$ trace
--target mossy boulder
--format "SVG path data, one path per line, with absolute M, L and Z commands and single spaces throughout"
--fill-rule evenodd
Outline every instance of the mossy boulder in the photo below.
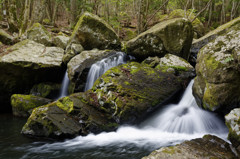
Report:
M 116 129 L 119 125 L 128 123 L 129 124 L 133 124 L 143 119 L 149 113 L 161 106 L 161 104 L 168 100 L 185 86 L 192 77 L 181 76 L 182 73 L 176 74 L 162 71 L 158 68 L 153 68 L 146 64 L 142 64 L 135 62 L 124 64 L 110 69 L 97 80 L 94 85 L 93 88 L 83 93 L 76 93 L 66 97 L 62 98 L 55 102 L 35 109 L 25 125 L 22 132 L 29 135 L 51 137 L 48 132 L 53 129 L 51 127 L 56 127 L 59 119 L 51 119 L 50 127 L 49 124 L 45 125 L 44 120 L 49 118 L 48 112 L 41 112 L 40 110 L 53 106 L 63 110 L 67 116 L 76 121 L 78 125 L 72 135 L 72 136 L 80 134 L 85 135 L 91 133 L 98 133 L 104 131 L 111 131 Z M 66 125 L 65 121 L 61 120 L 62 125 Z M 58 134 L 62 134 L 61 130 L 57 129 L 60 133 Z
M 181 9 L 175 9 L 177 10 L 173 10 L 169 15 L 162 15 L 158 18 L 160 18 L 160 21 L 164 21 L 169 19 L 178 18 L 185 18 L 185 11 Z M 193 28 L 194 33 L 196 33 L 196 38 L 198 38 L 202 37 L 205 33 L 205 29 L 201 21 L 197 18 L 192 22 Z M 186 16 L 187 16 L 189 20 L 193 20 L 195 17 L 195 13 L 191 11 L 193 10 L 189 10 L 186 12 Z
M 2 42 L 4 44 L 9 45 L 13 44 L 13 40 L 14 38 L 12 36 L 2 29 L 0 29 L 0 42 Z
M 222 25 L 215 29 L 216 30 L 211 31 L 204 36 L 198 39 L 194 40 L 193 41 L 191 49 L 191 61 L 196 62 L 197 55 L 201 48 L 210 42 L 215 39 L 219 36 L 225 33 L 235 25 L 239 24 L 240 22 L 240 17 L 238 17 L 227 23 Z
M 29 117 L 33 109 L 40 106 L 45 105 L 53 101 L 49 99 L 36 96 L 30 95 L 15 94 L 11 96 L 11 102 L 13 114 L 14 116 L 23 117 Z
M 115 32 L 109 24 L 108 24 L 103 20 L 97 16 L 93 14 L 86 12 L 80 17 L 80 18 L 78 22 L 75 27 L 70 39 L 71 43 L 73 41 L 77 43 L 79 42 L 86 50 L 90 50 L 94 48 L 102 49 L 120 49 L 121 44 L 119 38 Z
M 190 159 L 190 158 L 199 159 L 213 159 L 217 158 L 220 159 L 230 159 L 239 158 L 239 157 L 232 149 L 230 144 L 223 140 L 215 136 L 209 135 L 205 135 L 203 138 L 199 138 L 184 142 L 175 146 L 165 147 L 159 149 L 154 151 L 148 156 L 141 158 L 144 159 L 181 159 L 185 158 Z
M 229 114 L 225 116 L 225 121 L 227 126 L 229 130 L 228 139 L 230 140 L 234 147 L 236 147 L 240 153 L 240 108 L 235 108 L 237 109 L 233 109 Z
M 34 85 L 30 91 L 30 94 L 36 96 L 47 98 L 53 98 L 60 94 L 59 93 L 61 88 L 61 84 L 53 83 L 47 82 L 49 83 L 41 83 Z
M 40 43 L 46 46 L 52 46 L 52 39 L 51 34 L 47 31 L 45 27 L 39 23 L 35 23 L 32 25 L 33 26 L 29 28 L 26 33 L 27 39 L 32 40 L 36 42 Z
M 1 105 L 0 110 L 6 109 L 10 109 L 10 98 L 12 94 L 29 94 L 30 90 L 33 86 L 35 84 L 43 82 L 60 82 L 63 76 L 64 71 L 61 66 L 62 62 L 62 58 L 64 53 L 64 49 L 53 47 L 46 47 L 43 45 L 30 40 L 25 40 L 18 43 L 8 48 L 6 52 L 0 55 L 0 101 Z
M 63 62 L 66 64 L 75 56 L 81 53 L 84 49 L 81 44 L 78 44 L 73 43 L 69 44 L 66 48 L 65 53 L 63 57 Z
M 240 33 L 239 28 L 240 24 L 235 26 L 225 34 L 218 37 L 214 40 L 201 49 L 198 55 L 196 68 L 197 76 L 194 82 L 193 89 L 193 93 L 199 106 L 211 111 L 217 111 L 221 112 L 225 114 L 235 107 L 238 107 L 240 103 L 240 80 L 240 70 L 239 72 L 240 64 L 240 56 L 239 52 L 240 48 L 240 43 L 239 39 L 240 37 Z
M 67 45 L 70 38 L 66 36 L 55 36 L 53 39 L 53 43 L 54 45 L 63 49 L 64 49 L 68 46 Z
M 138 59 L 143 60 L 148 57 L 151 56 L 155 56 L 162 57 L 166 54 L 168 53 L 176 55 L 185 59 L 188 60 L 188 59 L 190 52 L 189 52 L 191 45 L 193 37 L 193 33 L 192 26 L 191 22 L 188 21 L 184 19 L 179 18 L 175 18 L 175 19 L 168 20 L 157 24 L 145 32 L 142 33 L 135 38 L 127 42 L 125 47 L 125 51 L 129 54 L 137 58 Z

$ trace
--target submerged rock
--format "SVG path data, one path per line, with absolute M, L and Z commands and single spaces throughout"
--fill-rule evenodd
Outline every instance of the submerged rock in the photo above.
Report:
M 45 82 L 60 82 L 63 75 L 63 71 L 61 67 L 64 50 L 60 48 L 54 47 L 46 47 L 43 45 L 30 40 L 25 40 L 16 44 L 11 47 L 9 47 L 6 53 L 1 54 L 0 59 L 0 101 L 1 105 L 0 110 L 7 108 L 10 104 L 10 98 L 12 94 L 28 94 L 33 85 L 38 83 Z
M 234 147 L 238 148 L 239 153 L 240 151 L 240 108 L 235 108 L 237 109 L 233 109 L 229 114 L 225 116 L 225 121 L 227 126 L 229 130 L 228 139 L 230 140 Z
M 51 35 L 46 29 L 46 28 L 39 23 L 34 23 L 32 27 L 27 30 L 27 39 L 32 40 L 36 42 L 40 43 L 46 46 L 52 46 L 52 39 Z
M 231 27 L 240 23 L 240 17 L 237 18 L 225 24 L 220 26 L 216 29 L 212 31 L 211 31 L 204 36 L 199 39 L 195 40 L 194 39 L 191 47 L 191 61 L 195 63 L 196 63 L 196 61 L 197 55 L 201 48 L 210 42 L 215 39 L 219 36 L 225 33 L 230 29 L 231 29 Z
M 33 109 L 40 106 L 45 105 L 51 102 L 52 102 L 52 100 L 36 96 L 30 95 L 15 94 L 11 96 L 11 102 L 13 114 L 14 116 L 23 117 L 29 117 L 32 112 Z
M 110 25 L 109 25 L 103 20 L 97 16 L 93 14 L 86 12 L 80 17 L 80 18 L 78 22 L 75 27 L 70 39 L 71 42 L 75 42 L 77 43 L 79 42 L 86 50 L 90 50 L 94 48 L 102 49 L 120 49 L 121 45 L 119 38 L 115 32 Z
M 232 149 L 230 144 L 223 140 L 215 136 L 210 135 L 206 135 L 202 138 L 195 139 L 188 141 L 186 141 L 180 144 L 175 146 L 165 147 L 161 148 L 158 150 L 153 151 L 150 155 L 142 158 L 143 159 L 194 159 L 211 159 L 215 158 L 222 159 L 231 159 L 238 158 L 237 154 L 234 153 Z
M 240 23 L 230 30 L 225 34 L 217 38 L 201 49 L 198 55 L 196 68 L 197 76 L 194 81 L 193 89 L 193 93 L 196 100 L 199 106 L 211 111 L 220 111 L 225 114 L 235 107 L 238 107 L 240 103 L 240 70 L 239 72 L 240 64 L 240 56 L 239 52 L 240 48 L 240 33 L 239 29 Z
M 7 32 L 2 29 L 0 29 L 0 42 L 2 42 L 4 44 L 9 45 L 13 44 L 13 37 L 7 33 Z
M 75 136 L 79 134 L 84 135 L 91 133 L 98 133 L 104 131 L 111 131 L 116 129 L 119 125 L 128 123 L 131 124 L 135 123 L 141 120 L 149 113 L 160 106 L 174 95 L 183 88 L 192 77 L 182 76 L 184 71 L 178 74 L 162 71 L 161 67 L 153 68 L 146 64 L 142 64 L 135 62 L 124 64 L 110 69 L 97 80 L 94 85 L 93 88 L 83 93 L 76 93 L 60 99 L 56 102 L 35 109 L 25 125 L 23 129 L 22 133 L 29 135 L 51 137 L 59 138 L 57 133 L 49 133 L 52 129 L 52 127 L 58 127 L 59 119 L 53 118 L 49 119 L 49 113 L 41 110 L 46 110 L 53 106 L 61 109 L 67 117 L 74 121 L 77 125 L 70 126 L 73 131 L 67 135 L 71 136 Z M 61 124 L 69 126 L 65 121 L 66 120 L 61 120 Z M 60 135 L 65 133 L 60 129 L 57 129 Z M 45 125 L 45 120 L 51 121 L 50 124 Z
M 125 49 L 127 53 L 137 58 L 142 60 L 150 56 L 154 56 L 163 57 L 165 54 L 170 53 L 182 57 L 187 60 L 189 56 L 190 52 L 189 52 L 191 45 L 193 37 L 193 32 L 191 22 L 188 21 L 184 19 L 179 18 L 175 18 L 175 19 L 168 20 L 160 23 L 154 26 L 145 32 L 141 33 L 140 35 L 126 43 Z
M 81 53 L 84 49 L 81 44 L 76 44 L 73 43 L 69 44 L 66 48 L 65 53 L 63 57 L 63 62 L 66 64 L 75 56 Z

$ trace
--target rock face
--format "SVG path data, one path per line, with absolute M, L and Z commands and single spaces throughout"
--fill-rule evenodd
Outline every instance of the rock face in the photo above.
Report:
M 169 53 L 174 54 L 187 60 L 189 56 L 189 52 L 191 45 L 193 37 L 193 33 L 192 26 L 190 22 L 184 19 L 178 18 L 175 19 L 173 19 L 162 22 L 154 26 L 150 29 L 131 40 L 126 43 L 125 49 L 127 53 L 137 58 L 138 59 L 142 60 L 150 56 L 155 56 L 162 57 L 166 54 Z
M 196 69 L 197 77 L 194 81 L 193 89 L 193 93 L 199 106 L 211 111 L 220 111 L 226 114 L 235 107 L 239 106 L 240 102 L 240 80 L 240 70 L 239 72 L 240 64 L 240 43 L 239 39 L 240 37 L 240 33 L 239 29 L 240 23 L 234 27 L 227 33 L 217 38 L 201 49 L 198 55 Z
M 103 20 L 97 16 L 90 13 L 86 12 L 80 18 L 78 22 L 75 27 L 71 37 L 70 40 L 72 42 L 80 43 L 86 50 L 90 50 L 94 48 L 103 49 L 101 50 L 108 49 L 116 49 L 114 50 L 120 49 L 121 45 L 119 38 L 110 25 L 109 25 Z
M 27 30 L 27 39 L 32 40 L 36 42 L 40 43 L 46 46 L 52 46 L 52 38 L 49 32 L 39 23 L 34 23 L 32 27 Z
M 240 17 L 237 18 L 225 24 L 220 26 L 216 29 L 210 32 L 204 36 L 199 39 L 193 41 L 193 43 L 191 49 L 191 55 L 193 59 L 192 61 L 194 62 L 195 61 L 194 58 L 196 59 L 198 53 L 200 49 L 211 41 L 215 39 L 219 36 L 225 33 L 233 26 L 240 23 Z
M 13 44 L 13 37 L 7 33 L 7 32 L 2 29 L 0 29 L 0 42 L 2 42 L 4 44 L 8 45 Z
M 67 66 L 68 68 L 68 76 L 71 81 L 71 82 L 76 84 L 76 89 L 78 89 L 78 82 L 85 82 L 86 78 L 87 78 L 87 74 L 86 74 L 82 71 L 86 70 L 84 69 L 89 70 L 92 65 L 93 64 L 98 61 L 100 60 L 116 53 L 116 51 L 106 50 L 101 50 L 93 49 L 95 50 L 85 51 L 81 52 L 81 54 L 77 55 L 73 58 L 70 61 Z M 80 87 L 79 89 L 81 90 Z
M 183 88 L 185 84 L 189 81 L 191 77 L 182 75 L 188 71 L 182 71 L 175 75 L 175 71 L 170 72 L 162 71 L 161 67 L 157 65 L 155 69 L 146 64 L 142 64 L 135 62 L 131 62 L 131 63 L 120 65 L 109 70 L 96 81 L 93 88 L 83 93 L 76 93 L 58 100 L 58 101 L 42 107 L 36 108 L 28 120 L 27 124 L 24 127 L 22 133 L 30 135 L 52 137 L 48 134 L 50 127 L 45 125 L 44 119 L 51 120 L 51 126 L 55 127 L 60 119 L 48 119 L 48 112 L 41 111 L 42 109 L 46 110 L 53 106 L 61 108 L 65 113 L 68 122 L 67 116 L 78 124 L 78 126 L 69 128 L 77 131 L 72 131 L 72 137 L 79 134 L 84 135 L 91 133 L 98 133 L 102 131 L 110 131 L 116 129 L 121 124 L 127 123 L 132 124 L 142 119 L 150 112 L 160 106 L 164 102 L 172 97 L 176 93 Z M 63 125 L 67 125 L 62 119 L 61 121 Z M 59 136 L 55 133 L 54 133 L 56 138 Z M 61 132 L 63 130 L 56 129 Z
M 52 102 L 52 100 L 40 97 L 29 95 L 15 94 L 11 96 L 11 103 L 12 107 L 13 115 L 20 117 L 29 117 L 32 112 L 33 109 L 39 106 L 45 105 L 51 102 Z
M 66 48 L 65 53 L 63 57 L 63 62 L 66 64 L 75 56 L 81 53 L 84 49 L 81 44 L 77 44 L 71 43 L 73 44 L 69 44 Z
M 169 147 L 164 147 L 154 151 L 148 156 L 141 158 L 144 159 L 194 159 L 211 159 L 215 158 L 222 159 L 232 159 L 237 158 L 240 156 L 236 156 L 232 150 L 229 143 L 215 136 L 210 135 L 206 135 L 202 138 L 195 139 L 188 141 L 186 141 L 178 145 Z
M 66 36 L 57 36 L 53 38 L 53 43 L 54 45 L 63 49 L 65 49 L 67 46 L 68 42 L 70 38 Z
M 228 139 L 230 140 L 234 147 L 238 148 L 239 153 L 240 151 L 240 108 L 235 108 L 237 109 L 234 109 L 227 115 L 225 117 L 226 124 L 229 130 Z
M 30 40 L 26 40 L 12 46 L 4 53 L 0 57 L 0 96 L 1 110 L 7 107 L 2 107 L 10 105 L 10 99 L 11 95 L 16 93 L 21 94 L 29 94 L 30 89 L 32 88 L 34 84 L 48 81 L 49 82 L 60 82 L 63 76 L 63 71 L 61 67 L 62 59 L 64 51 L 63 49 L 54 47 L 46 47 L 43 45 Z
M 32 95 L 41 97 L 54 99 L 55 96 L 55 99 L 57 94 L 58 96 L 61 88 L 61 84 L 51 83 L 47 82 L 49 83 L 41 83 L 34 85 L 30 91 L 31 96 Z

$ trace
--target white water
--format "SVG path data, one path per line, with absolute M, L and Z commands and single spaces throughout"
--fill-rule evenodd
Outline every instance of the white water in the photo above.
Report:
M 59 96 L 57 99 L 64 97 L 68 95 L 68 87 L 70 80 L 69 81 L 67 70 L 66 70 L 62 83 L 62 84 Z
M 151 151 L 160 147 L 174 145 L 184 141 L 189 140 L 195 138 L 201 137 L 206 134 L 213 134 L 225 139 L 226 139 L 228 132 L 223 122 L 215 116 L 215 114 L 204 111 L 197 107 L 193 96 L 192 95 L 192 89 L 193 80 L 189 85 L 184 94 L 180 102 L 177 104 L 166 105 L 164 109 L 158 112 L 150 118 L 144 122 L 138 127 L 130 126 L 123 126 L 119 128 L 116 132 L 103 133 L 96 135 L 91 134 L 84 137 L 80 136 L 73 139 L 62 142 L 59 142 L 51 144 L 45 144 L 41 146 L 36 147 L 32 147 L 29 149 L 30 153 L 50 153 L 61 150 L 67 150 L 71 152 L 74 151 L 83 149 L 103 147 L 116 147 L 126 147 L 130 145 L 134 145 L 139 148 L 146 147 L 151 150 Z M 126 152 L 129 150 L 127 148 Z
M 92 65 L 88 74 L 87 81 L 84 91 L 91 89 L 95 81 L 103 74 L 108 70 L 113 67 L 118 66 L 118 65 L 126 63 L 125 59 L 124 61 L 126 55 L 122 52 L 117 52 L 117 53 L 101 60 Z

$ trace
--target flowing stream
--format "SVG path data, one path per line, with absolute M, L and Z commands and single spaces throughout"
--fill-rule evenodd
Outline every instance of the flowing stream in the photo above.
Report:
M 62 84 L 59 96 L 57 99 L 64 97 L 68 95 L 68 88 L 70 80 L 69 81 L 67 70 L 66 70 L 62 83 Z
M 181 100 L 178 104 L 173 104 L 167 105 L 138 126 L 123 126 L 114 132 L 104 132 L 97 135 L 91 134 L 87 136 L 81 136 L 68 140 L 60 142 L 36 142 L 24 144 L 11 148 L 15 151 L 22 154 L 18 157 L 23 159 L 28 158 L 68 158 L 66 157 L 74 158 L 93 159 L 128 158 L 140 158 L 147 155 L 152 151 L 161 147 L 166 146 L 174 145 L 190 139 L 201 137 L 205 134 L 214 134 L 224 139 L 226 139 L 228 131 L 223 122 L 214 114 L 203 110 L 197 107 L 196 103 L 192 94 L 192 87 L 193 81 L 191 81 L 184 94 Z

